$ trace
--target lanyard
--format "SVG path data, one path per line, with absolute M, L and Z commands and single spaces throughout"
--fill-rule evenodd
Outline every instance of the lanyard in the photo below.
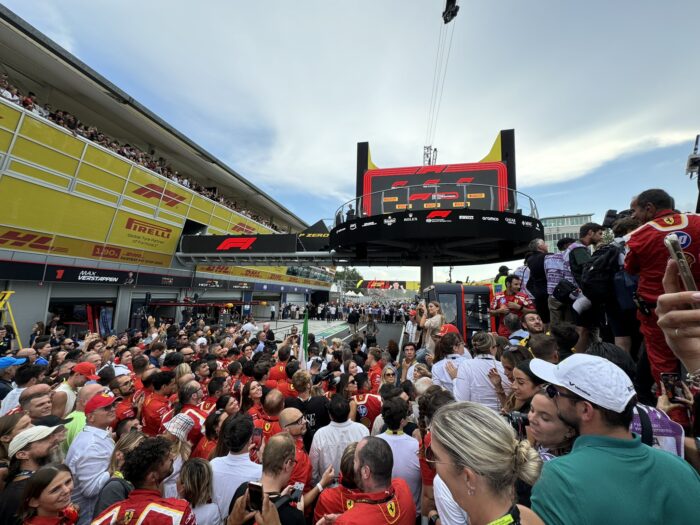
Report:
M 510 525 L 508 524 L 520 525 L 520 514 L 517 505 L 513 504 L 509 510 L 507 514 L 495 520 L 488 523 L 487 525 Z

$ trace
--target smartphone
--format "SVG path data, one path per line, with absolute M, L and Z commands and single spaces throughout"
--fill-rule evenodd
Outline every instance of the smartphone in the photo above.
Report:
M 252 444 L 259 450 L 262 444 L 263 432 L 261 428 L 254 428 L 251 440 Z
M 248 510 L 253 511 L 262 511 L 263 493 L 263 488 L 261 483 L 253 482 L 249 482 L 248 487 Z
M 671 257 L 675 260 L 678 266 L 681 280 L 686 291 L 697 291 L 697 287 L 691 271 L 682 249 L 678 235 L 674 233 L 665 236 L 664 243 L 668 249 Z
M 660 378 L 663 383 L 668 397 L 670 401 L 675 402 L 685 399 L 683 387 L 680 374 L 676 373 L 661 373 Z

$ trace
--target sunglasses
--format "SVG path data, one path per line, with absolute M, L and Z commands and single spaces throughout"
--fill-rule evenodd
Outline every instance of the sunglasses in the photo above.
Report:
M 579 401 L 583 400 L 579 396 L 560 391 L 552 384 L 547 384 L 543 389 L 545 393 L 550 399 L 554 399 L 557 397 L 562 397 L 567 398 Z
M 385 372 L 385 377 L 395 377 L 396 374 L 392 372 L 387 372 L 386 374 Z

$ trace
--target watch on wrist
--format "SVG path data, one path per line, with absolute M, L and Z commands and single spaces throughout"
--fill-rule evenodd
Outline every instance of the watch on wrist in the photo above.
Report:
M 430 516 L 428 521 L 430 525 L 436 525 L 437 523 L 440 519 L 439 515 L 436 513 L 431 516 Z

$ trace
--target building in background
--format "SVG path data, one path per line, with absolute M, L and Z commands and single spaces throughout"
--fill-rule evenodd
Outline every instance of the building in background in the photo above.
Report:
M 309 226 L 290 210 L 166 122 L 0 4 L 0 75 L 24 98 L 0 97 L 0 220 L 0 290 L 13 290 L 12 304 L 19 333 L 26 338 L 34 321 L 48 321 L 56 314 L 72 335 L 84 331 L 100 331 L 103 335 L 142 325 L 146 313 L 176 321 L 195 314 L 218 323 L 234 313 L 269 320 L 273 304 L 279 313 L 283 304 L 327 301 L 333 273 L 326 268 L 250 267 L 219 264 L 184 266 L 175 256 L 182 235 L 270 234 L 302 231 Z M 69 126 L 63 111 L 71 113 L 87 127 Z M 29 94 L 35 94 L 37 108 Z
M 556 246 L 556 242 L 561 239 L 567 237 L 578 239 L 579 234 L 579 230 L 582 225 L 592 221 L 593 214 L 578 214 L 574 215 L 567 215 L 548 217 L 540 219 L 544 227 L 545 235 L 544 239 L 550 247 L 550 250 L 554 251 Z

